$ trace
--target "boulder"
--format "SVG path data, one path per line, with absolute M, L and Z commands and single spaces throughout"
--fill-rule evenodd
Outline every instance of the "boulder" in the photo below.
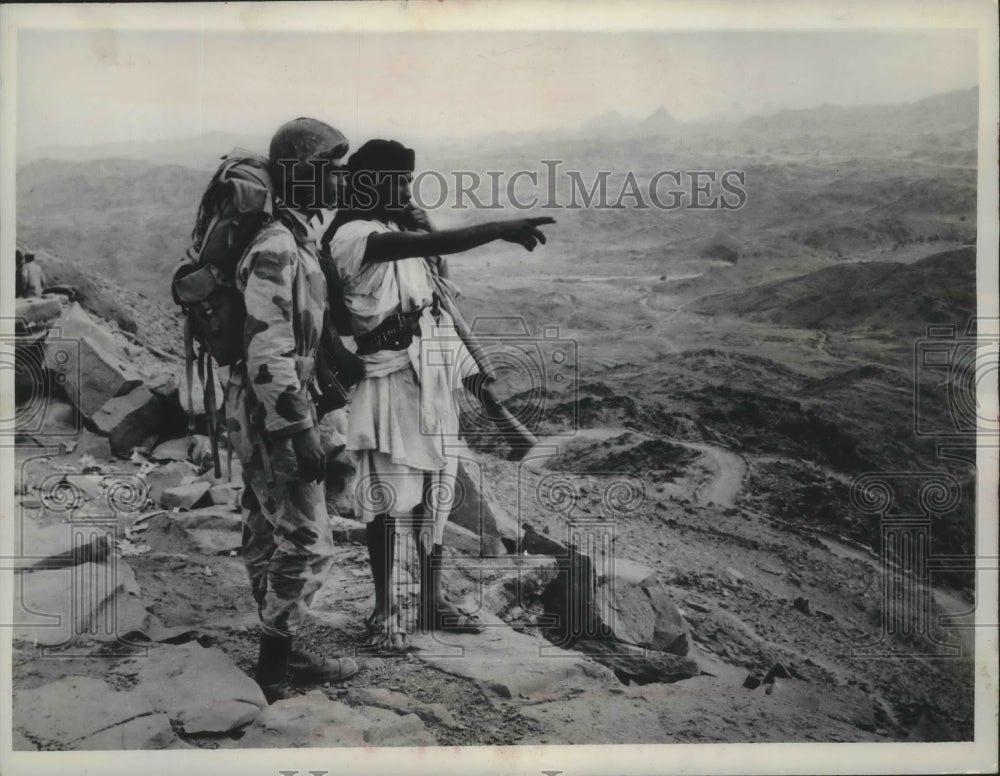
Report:
M 578 552 L 575 547 L 568 547 L 565 556 L 559 558 L 559 570 L 557 578 L 544 589 L 542 599 L 545 612 L 554 622 L 549 638 L 559 645 L 568 645 L 583 635 L 607 637 L 606 629 L 596 616 L 595 603 L 595 579 L 594 564 L 589 555 Z
M 140 643 L 151 640 L 150 633 L 160 631 L 162 624 L 157 617 L 147 610 L 140 596 L 134 591 L 125 591 L 104 601 L 94 614 L 93 622 L 100 623 L 101 627 L 92 629 L 92 637 L 95 641 L 108 643 L 113 642 Z
M 443 540 L 444 545 L 466 555 L 494 557 L 505 554 L 505 550 L 498 537 L 488 536 L 480 536 L 465 528 L 449 521 L 445 526 Z
M 192 482 L 165 489 L 159 501 L 160 505 L 166 509 L 187 509 L 192 508 L 203 499 L 211 488 L 210 482 Z
M 166 403 L 178 397 L 179 389 L 179 384 L 176 377 L 173 374 L 160 372 L 149 377 L 146 381 L 147 387 L 159 398 Z
M 775 663 L 767 673 L 762 683 L 772 683 L 777 678 L 792 678 L 791 674 L 787 668 L 780 663 Z
M 419 716 L 414 713 L 399 714 L 376 707 L 353 709 L 345 704 L 328 698 L 322 692 L 315 691 L 272 704 L 258 716 L 239 743 L 240 748 L 263 748 L 358 746 L 436 746 L 437 742 L 427 729 Z
M 98 462 L 104 462 L 109 461 L 115 457 L 108 438 L 97 434 L 88 429 L 84 429 L 70 452 L 70 461 L 79 461 L 85 457 L 91 458 Z
M 108 608 L 105 603 L 114 597 L 139 594 L 139 587 L 131 568 L 119 559 L 111 563 L 85 563 L 65 569 L 26 572 L 16 575 L 15 583 L 14 621 L 18 623 L 14 630 L 13 638 L 47 646 L 64 645 L 82 637 L 113 633 L 113 622 L 109 624 L 102 615 Z
M 71 522 L 45 525 L 25 516 L 21 521 L 21 555 L 14 557 L 15 569 L 52 569 L 69 567 L 85 563 L 101 563 L 107 558 L 111 550 L 111 537 L 108 532 L 95 531 L 92 526 L 74 526 Z
M 186 513 L 162 513 L 149 519 L 147 531 L 142 534 L 143 541 L 158 553 L 162 553 L 166 557 L 182 555 L 187 556 L 202 554 L 202 549 L 196 541 L 191 537 L 191 530 L 182 522 L 176 519 Z M 164 562 L 170 566 L 181 565 L 175 560 Z M 197 565 L 193 558 L 192 565 Z
M 197 474 L 197 469 L 189 463 L 184 461 L 176 461 L 153 470 L 146 474 L 146 480 L 149 486 L 149 491 L 148 495 L 154 504 L 159 504 L 165 489 L 176 487 L 194 481 Z
M 537 728 L 516 742 L 519 747 L 538 744 L 580 745 L 619 744 L 626 741 L 630 744 L 662 744 L 673 736 L 680 725 L 674 719 L 672 708 L 677 699 L 654 695 L 648 701 L 644 694 L 658 685 L 648 685 L 644 688 L 617 688 L 620 694 L 612 694 L 601 690 L 584 692 L 572 698 L 518 707 L 518 714 L 533 721 Z M 675 692 L 675 688 L 664 688 Z
M 14 403 L 19 407 L 18 421 L 14 429 L 15 437 L 23 444 L 30 443 L 39 444 L 38 440 L 32 439 L 30 435 L 44 420 L 43 416 L 46 398 L 53 393 L 53 385 L 65 378 L 52 375 L 46 368 L 46 354 L 47 344 L 44 330 L 20 337 L 16 342 L 8 342 L 5 349 L 6 356 L 12 348 L 14 361 L 12 370 Z
M 204 555 L 228 555 L 241 552 L 242 548 L 242 538 L 241 533 L 227 530 L 207 529 L 187 529 L 187 533 L 193 545 L 193 549 Z
M 352 688 L 347 693 L 346 698 L 348 702 L 364 706 L 372 706 L 391 710 L 401 714 L 414 714 L 426 723 L 440 724 L 447 727 L 456 728 L 460 727 L 459 723 L 445 706 L 439 703 L 425 703 L 414 699 L 402 693 L 381 688 Z
M 93 499 L 98 498 L 101 494 L 101 486 L 104 475 L 96 474 L 67 474 L 62 477 L 61 483 L 67 484 L 88 499 Z
M 253 721 L 259 713 L 259 707 L 243 700 L 225 700 L 216 702 L 204 709 L 194 708 L 189 708 L 180 716 L 183 731 L 190 734 L 197 733 L 222 733 L 243 727 Z
M 616 559 L 610 573 L 596 577 L 595 615 L 599 631 L 626 643 L 683 656 L 689 651 L 689 627 L 665 588 L 658 583 L 653 570 L 623 559 Z
M 624 584 L 635 586 L 649 587 L 656 584 L 656 571 L 646 565 L 624 558 L 614 557 L 612 559 L 614 580 L 619 584 Z M 597 584 L 604 584 L 608 579 L 604 576 L 600 576 Z
M 214 464 L 210 437 L 201 434 L 197 434 L 191 437 L 193 441 L 188 459 L 199 467 L 210 467 Z M 226 478 L 226 450 L 224 446 L 219 450 L 222 476 Z M 242 483 L 242 472 L 237 478 L 237 467 L 239 463 L 234 456 L 230 463 L 233 469 L 233 476 L 238 483 Z
M 27 331 L 35 330 L 41 325 L 48 323 L 59 317 L 62 311 L 62 303 L 58 296 L 45 295 L 40 297 L 25 297 L 17 298 L 15 308 L 17 323 Z
M 114 729 L 137 719 L 147 718 L 154 710 L 147 700 L 133 691 L 125 692 L 114 691 L 104 680 L 82 676 L 70 676 L 34 689 L 15 692 L 13 698 L 13 717 L 15 729 L 31 740 L 59 749 L 74 749 L 100 734 Z M 97 748 L 87 744 L 85 748 Z
M 177 626 L 164 626 L 156 620 L 146 632 L 146 635 L 150 641 L 171 644 L 183 644 L 191 641 L 197 638 L 199 634 L 197 630 L 190 626 L 179 625 Z
M 516 521 L 508 515 L 494 502 L 490 500 L 486 492 L 481 466 L 472 458 L 470 452 L 469 457 L 463 457 L 459 460 L 454 489 L 454 502 L 449 517 L 449 522 L 467 530 L 479 537 L 481 541 L 480 554 L 487 557 L 503 554 L 501 539 L 515 540 L 517 535 Z
M 487 629 L 481 634 L 447 634 L 446 641 L 434 635 L 413 633 L 409 641 L 422 660 L 437 670 L 476 681 L 488 696 L 506 699 L 524 699 L 537 702 L 567 698 L 587 689 L 620 687 L 620 683 L 610 670 L 572 649 L 561 649 L 542 640 L 537 635 L 518 632 L 486 613 L 481 613 Z
M 756 689 L 763 683 L 759 673 L 750 673 L 745 679 L 742 686 L 747 689 L 752 690 Z
M 238 745 L 242 748 L 340 747 L 345 746 L 357 747 L 366 745 L 364 733 L 371 725 L 371 721 L 345 704 L 331 700 L 320 692 L 311 692 L 306 694 L 279 701 L 265 708 L 252 723 Z
M 373 746 L 437 746 L 437 741 L 425 727 L 423 722 L 417 714 L 411 713 L 402 715 L 393 715 L 393 718 L 378 722 L 367 729 L 364 733 L 365 742 Z
M 229 511 L 224 511 L 217 508 L 206 507 L 187 512 L 170 514 L 168 519 L 178 525 L 183 526 L 186 530 L 205 529 L 220 531 L 241 532 L 242 528 L 242 520 L 239 514 Z
M 588 555 L 571 546 L 559 560 L 559 575 L 543 590 L 542 599 L 546 614 L 556 619 L 556 625 L 550 636 L 561 644 L 571 644 L 579 637 L 616 641 L 685 656 L 689 648 L 689 627 L 665 589 L 659 583 L 653 569 L 625 559 L 611 558 L 611 563 L 599 565 Z
M 50 334 L 46 347 L 46 366 L 61 377 L 61 381 L 69 399 L 85 417 L 90 417 L 111 399 L 126 392 L 140 382 L 138 374 L 131 370 L 119 351 L 112 334 L 92 319 L 77 303 L 73 303 L 62 314 L 55 325 L 60 328 L 61 338 L 55 341 Z
M 538 531 L 530 524 L 524 523 L 519 545 L 521 551 L 533 555 L 548 555 L 558 557 L 566 556 L 569 552 L 564 544 L 551 538 L 547 535 Z
M 73 404 L 50 395 L 44 403 L 44 411 L 40 417 L 28 424 L 27 430 L 35 439 L 53 444 L 66 441 L 70 438 L 79 435 L 82 429 L 82 423 L 80 413 Z M 19 427 L 19 433 L 25 427 Z
M 92 735 L 77 743 L 73 748 L 77 750 L 109 751 L 142 750 L 155 750 L 173 748 L 180 742 L 173 730 L 166 714 L 156 713 L 130 720 Z
M 240 503 L 241 486 L 228 484 L 226 485 L 211 486 L 208 491 L 207 496 L 211 504 L 219 506 L 234 506 Z
M 191 437 L 182 437 L 175 439 L 171 439 L 163 442 L 156 446 L 151 452 L 149 456 L 151 460 L 162 462 L 177 460 L 189 460 L 190 452 L 195 440 Z
M 638 684 L 659 683 L 670 683 L 691 678 L 700 674 L 700 669 L 696 661 L 691 658 L 614 642 L 587 639 L 576 642 L 575 647 L 603 665 L 611 669 L 621 680 Z
M 115 455 L 127 457 L 134 447 L 139 447 L 158 432 L 163 417 L 159 400 L 145 385 L 138 385 L 126 393 L 111 398 L 92 415 L 92 420 L 98 432 L 108 436 L 112 451 Z
M 38 457 L 31 457 L 18 462 L 14 485 L 14 491 L 16 495 L 28 495 L 35 497 L 40 486 L 48 481 L 52 474 L 49 457 L 44 456 Z
M 190 419 L 181 400 L 180 384 L 176 376 L 168 373 L 157 373 L 147 378 L 145 384 L 160 401 L 163 411 L 163 422 L 164 428 L 185 430 Z M 195 377 L 195 393 L 200 393 Z M 183 365 L 180 372 L 183 376 Z M 183 401 L 186 402 L 186 395 Z
M 560 571 L 557 559 L 547 556 L 532 556 L 510 556 L 506 558 L 514 568 L 510 568 L 498 579 L 485 586 L 482 590 L 482 604 L 484 608 L 504 618 L 518 609 L 524 610 L 541 606 L 545 590 L 558 578 Z
M 259 686 L 236 666 L 222 651 L 192 643 L 181 645 L 159 645 L 151 647 L 147 656 L 131 661 L 136 683 L 132 692 L 146 700 L 152 708 L 168 715 L 171 720 L 177 722 L 185 733 L 223 733 L 245 725 L 252 721 L 267 704 Z

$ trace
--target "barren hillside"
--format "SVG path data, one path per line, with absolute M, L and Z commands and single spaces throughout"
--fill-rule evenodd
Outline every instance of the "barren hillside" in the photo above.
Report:
M 829 109 L 690 128 L 662 113 L 636 124 L 608 115 L 582 132 L 445 144 L 417 157 L 431 169 L 520 169 L 557 157 L 576 171 L 633 170 L 644 185 L 660 169 L 745 171 L 747 202 L 737 210 L 561 208 L 547 245 L 529 254 L 496 244 L 450 261 L 463 310 L 500 366 L 499 392 L 541 440 L 520 462 L 471 403 L 465 402 L 462 495 L 446 537 L 448 594 L 480 612 L 489 627 L 482 636 L 413 637 L 413 650 L 399 657 L 365 652 L 363 623 L 372 606 L 363 527 L 353 517 L 350 485 L 331 479 L 330 522 L 338 555 L 303 637 L 317 649 L 357 654 L 363 670 L 345 686 L 318 688 L 267 708 L 252 681 L 258 620 L 240 555 L 242 477 L 214 477 L 201 434 L 190 436 L 181 408 L 179 327 L 165 283 L 186 242 L 207 171 L 138 160 L 35 161 L 18 169 L 18 246 L 37 252 L 50 280 L 79 289 L 79 307 L 64 306 L 61 320 L 95 367 L 74 372 L 54 353 L 43 359 L 44 399 L 24 409 L 18 441 L 18 530 L 24 557 L 15 595 L 24 608 L 13 655 L 15 747 L 27 749 L 847 741 L 968 741 L 974 733 L 971 629 L 945 624 L 938 615 L 963 616 L 975 603 L 974 575 L 956 563 L 922 579 L 889 556 L 875 487 L 858 494 L 856 484 L 896 477 L 894 507 L 924 517 L 932 557 L 968 557 L 974 548 L 976 471 L 968 432 L 956 427 L 956 402 L 969 397 L 968 375 L 931 372 L 914 359 L 928 324 L 953 324 L 961 336 L 976 307 L 975 92 L 961 92 L 906 106 Z M 74 570 L 98 585 L 89 610 L 73 609 L 66 590 Z M 397 575 L 408 621 L 414 616 L 415 579 L 404 552 Z M 895 588 L 924 602 L 914 629 L 888 594 Z M 104 533 L 82 548 L 69 544 L 72 526 L 101 519 Z M 495 212 L 436 212 L 441 225 L 483 221 Z M 931 504 L 918 475 L 946 483 Z M 65 616 L 56 628 L 38 612 Z M 101 631 L 111 610 L 117 633 Z

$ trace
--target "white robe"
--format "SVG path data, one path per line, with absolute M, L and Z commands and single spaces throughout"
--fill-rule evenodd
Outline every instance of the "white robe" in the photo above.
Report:
M 371 331 L 402 304 L 403 311 L 425 308 L 419 320 L 420 334 L 406 351 L 381 351 L 363 357 L 368 375 L 355 389 L 348 408 L 347 449 L 356 453 L 358 472 L 355 490 L 356 515 L 366 523 L 382 512 L 399 517 L 410 516 L 423 499 L 425 479 L 429 480 L 428 506 L 433 523 L 433 541 L 440 544 L 452 505 L 458 460 L 447 449 L 459 440 L 457 391 L 463 390 L 462 378 L 479 371 L 446 312 L 439 310 L 440 321 L 436 321 L 429 307 L 433 295 L 428 265 L 422 258 L 380 263 L 362 263 L 369 234 L 396 229 L 379 221 L 356 221 L 348 222 L 338 230 L 331 243 L 331 254 L 344 285 L 345 301 L 357 334 Z

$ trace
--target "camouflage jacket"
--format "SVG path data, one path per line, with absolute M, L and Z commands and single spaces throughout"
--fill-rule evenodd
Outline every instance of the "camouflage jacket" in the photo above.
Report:
M 247 316 L 244 331 L 245 361 L 232 368 L 227 397 L 227 416 L 231 432 L 249 432 L 251 437 L 235 440 L 238 454 L 249 453 L 255 437 L 264 437 L 274 444 L 313 426 L 316 421 L 309 387 L 315 376 L 316 356 L 327 311 L 326 283 L 317 258 L 315 242 L 303 216 L 285 209 L 280 218 L 260 230 L 237 267 L 236 285 L 244 295 Z

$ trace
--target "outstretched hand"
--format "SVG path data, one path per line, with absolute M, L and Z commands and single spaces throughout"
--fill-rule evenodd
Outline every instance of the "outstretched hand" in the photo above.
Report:
M 546 244 L 546 237 L 538 227 L 543 225 L 554 224 L 556 219 L 549 217 L 533 217 L 500 222 L 500 238 L 506 241 L 521 244 L 527 251 L 532 251 L 538 243 Z

